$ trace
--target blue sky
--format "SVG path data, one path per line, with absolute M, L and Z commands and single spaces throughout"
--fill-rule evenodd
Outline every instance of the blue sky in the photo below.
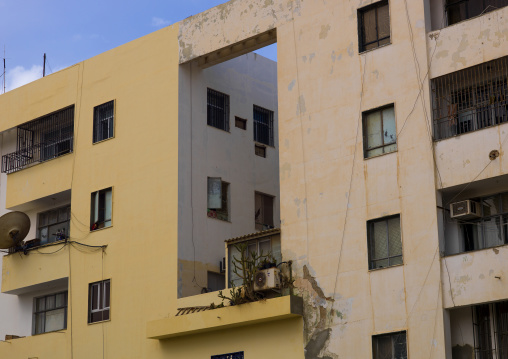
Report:
M 113 48 L 225 2 L 225 0 L 148 0 L 141 1 L 111 0 L 0 0 L 0 42 L 1 58 L 5 46 L 7 90 L 13 89 L 42 76 L 43 53 L 47 54 L 46 74 L 54 72 Z M 257 52 L 276 61 L 276 44 Z

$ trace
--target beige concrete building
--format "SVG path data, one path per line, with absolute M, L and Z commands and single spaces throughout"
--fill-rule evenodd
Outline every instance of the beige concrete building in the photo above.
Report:
M 9 119 L 2 128 L 5 131 L 57 108 L 77 103 L 90 118 L 93 107 L 115 97 L 103 94 L 122 83 L 112 83 L 98 93 L 89 91 L 83 102 L 75 102 L 76 80 L 91 87 L 124 68 L 113 67 L 128 51 L 143 46 L 152 55 L 127 61 L 155 61 L 145 88 L 158 84 L 142 100 L 150 100 L 174 120 L 162 122 L 156 137 L 141 131 L 154 146 L 152 162 L 166 164 L 159 170 L 146 166 L 148 173 L 131 173 L 134 158 L 124 159 L 113 146 L 114 140 L 95 147 L 85 141 L 75 142 L 73 155 L 7 175 L 6 209 L 71 189 L 77 224 L 71 224 L 71 237 L 81 221 L 87 223 L 92 206 L 89 195 L 113 186 L 115 227 L 82 239 L 90 245 L 109 245 L 94 256 L 63 250 L 67 262 L 51 262 L 46 255 L 21 262 L 15 255 L 3 258 L 2 292 L 56 280 L 59 276 L 70 278 L 67 313 L 74 318 L 66 330 L 0 343 L 0 357 L 49 357 L 49 342 L 64 349 L 56 357 L 243 359 L 268 358 L 508 358 L 508 287 L 505 285 L 508 258 L 508 157 L 505 154 L 508 138 L 508 5 L 505 0 L 407 1 L 233 0 L 0 98 L 1 117 Z M 194 234 L 187 218 L 206 208 L 188 197 L 196 190 L 204 198 L 205 188 L 224 188 L 234 175 L 207 166 L 209 161 L 234 154 L 211 153 L 193 166 L 182 166 L 186 151 L 202 144 L 181 141 L 183 133 L 206 132 L 203 138 L 221 140 L 220 132 L 196 124 L 190 83 L 201 78 L 218 92 L 211 95 L 217 100 L 225 91 L 207 71 L 224 62 L 277 41 L 278 143 L 273 146 L 279 150 L 280 228 L 246 236 L 218 221 L 217 191 L 206 191 L 208 228 Z M 272 250 L 280 250 L 280 261 L 292 261 L 293 294 L 208 311 L 210 302 L 220 303 L 216 292 L 197 294 L 202 278 L 194 275 L 194 269 L 216 272 L 221 249 L 208 247 L 200 253 L 182 247 L 190 238 L 205 242 L 206 230 L 218 230 L 226 244 L 244 242 L 261 248 L 261 242 L 269 239 Z M 112 320 L 86 325 L 88 286 L 110 279 Z M 93 170 L 92 159 L 110 152 L 123 176 L 118 177 Z M 239 212 L 240 222 L 258 212 L 253 197 L 245 201 L 246 212 Z M 141 128 L 133 118 L 127 130 L 115 132 L 115 142 Z M 149 240 L 140 247 L 119 245 L 137 234 Z M 244 222 L 247 234 L 272 224 Z M 75 129 L 79 136 L 92 137 L 91 124 Z M 134 225 L 143 221 L 156 224 L 146 234 Z M 148 194 L 126 191 L 147 181 Z M 64 88 L 70 91 L 45 99 L 41 94 Z M 50 181 L 43 181 L 57 169 L 65 174 Z M 231 82 L 233 88 L 242 89 L 240 76 Z M 254 191 L 273 196 L 265 186 Z M 83 66 L 96 75 L 83 77 Z M 133 209 L 142 204 L 141 219 Z M 252 174 L 239 172 L 237 177 L 252 178 Z M 24 105 L 33 92 L 40 96 Z M 100 234 L 118 232 L 110 238 Z M 191 183 L 182 183 L 182 178 L 191 178 Z M 263 71 L 254 76 L 260 82 Z M 257 105 L 268 110 L 269 103 Z M 65 267 L 65 275 L 55 273 Z

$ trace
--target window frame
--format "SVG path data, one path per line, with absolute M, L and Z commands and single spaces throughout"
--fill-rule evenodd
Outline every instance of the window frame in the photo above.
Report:
M 397 214 L 370 220 L 367 222 L 367 240 L 368 248 L 369 270 L 376 270 L 388 268 L 404 264 L 403 247 L 402 236 L 402 223 L 400 214 Z M 375 247 L 374 228 L 374 224 L 381 222 L 386 222 L 387 236 L 387 257 L 379 258 L 373 258 L 373 250 Z M 395 218 L 399 218 L 399 227 L 400 239 L 401 253 L 396 255 L 390 255 L 390 247 L 389 234 L 388 221 Z M 388 260 L 388 266 L 376 266 L 373 264 L 384 260 Z M 400 257 L 401 262 L 399 263 L 390 264 L 391 260 Z
M 45 211 L 37 213 L 37 228 L 36 233 L 37 237 L 41 240 L 40 244 L 42 245 L 68 239 L 70 236 L 70 230 L 71 208 L 70 202 L 69 204 Z M 58 235 L 54 240 L 50 240 L 51 236 L 49 232 L 50 227 L 57 225 L 62 225 L 64 224 L 67 223 L 68 233 L 64 232 L 63 236 L 58 237 Z M 53 223 L 49 224 L 49 214 L 57 210 L 57 221 Z M 65 221 L 59 221 L 60 213 L 62 209 L 66 209 L 68 217 Z M 47 240 L 43 242 L 41 232 L 43 229 L 47 229 Z M 42 216 L 46 216 L 47 218 L 44 225 L 40 222 L 43 222 L 41 218 Z
M 99 143 L 104 141 L 115 137 L 116 100 L 112 100 L 99 105 L 94 107 L 93 112 L 93 139 L 92 137 L 93 144 Z M 111 116 L 103 119 L 98 118 L 100 109 L 108 106 L 112 106 L 111 112 L 112 112 Z M 107 121 L 108 132 L 107 133 L 107 137 L 104 137 L 104 135 L 101 131 L 102 135 L 103 136 L 99 136 L 99 129 L 101 129 L 98 123 L 102 124 Z
M 374 50 L 378 48 L 386 46 L 391 44 L 391 18 L 389 2 L 388 0 L 381 0 L 364 7 L 357 9 L 358 27 L 359 49 L 359 53 L 363 53 L 365 52 Z M 375 10 L 376 28 L 375 27 L 376 35 L 376 40 L 368 43 L 364 42 L 365 27 L 364 18 L 365 13 L 373 9 Z M 378 22 L 378 8 L 383 6 L 388 6 L 389 26 L 389 35 L 379 39 Z M 377 47 L 366 49 L 367 46 L 377 43 Z M 380 42 L 385 40 L 388 39 L 388 43 L 380 44 Z
M 207 125 L 230 133 L 230 97 L 228 94 L 215 90 L 211 88 L 207 87 Z M 223 112 L 222 119 L 218 120 L 217 118 L 221 111 Z M 218 101 L 223 101 L 223 106 L 218 105 Z M 222 95 L 222 100 L 217 98 Z M 213 97 L 214 101 L 211 101 Z M 211 111 L 213 107 L 214 111 Z
M 42 334 L 59 331 L 67 329 L 67 319 L 68 297 L 68 291 L 67 290 L 40 296 L 33 298 L 32 323 L 32 335 L 37 335 Z M 56 311 L 64 308 L 64 317 L 63 328 L 57 330 L 37 332 L 37 315 L 44 313 L 44 328 L 46 328 L 46 313 Z M 50 309 L 46 309 L 46 303 L 48 297 L 55 297 L 55 308 Z M 60 294 L 64 294 L 64 305 L 57 307 L 56 304 L 56 296 Z M 44 298 L 45 302 L 46 302 L 44 310 L 38 310 L 37 301 Z
M 379 344 L 378 340 L 382 338 L 390 337 L 392 347 L 392 351 L 391 355 L 392 359 L 408 359 L 407 342 L 407 330 L 402 331 L 385 333 L 372 336 L 372 359 L 379 359 L 378 355 L 376 355 L 378 350 Z M 405 358 L 395 357 L 395 353 L 394 346 L 396 342 L 397 336 L 404 334 Z
M 397 132 L 397 122 L 396 117 L 395 104 L 391 103 L 383 106 L 366 111 L 362 112 L 363 139 L 364 159 L 368 159 L 396 152 L 398 151 Z M 379 112 L 381 117 L 381 129 L 380 133 L 381 135 L 382 145 L 376 146 L 377 147 L 368 148 L 368 136 L 367 132 L 368 126 L 368 116 L 377 112 Z M 392 108 L 393 108 L 394 118 L 395 138 L 395 142 L 385 143 L 384 140 L 384 124 L 383 111 Z M 383 153 L 368 156 L 368 153 L 375 150 L 379 149 L 381 148 L 383 149 Z M 388 152 L 385 152 L 385 148 L 386 148 L 395 145 L 394 149 Z
M 207 177 L 207 217 L 214 219 L 220 220 L 226 222 L 231 222 L 230 187 L 230 182 L 223 181 L 221 177 Z M 215 208 L 211 207 L 209 202 L 210 188 L 210 179 L 220 179 L 221 185 L 220 198 L 221 196 L 221 208 Z M 224 209 L 224 204 L 226 208 Z
M 109 228 L 113 226 L 112 220 L 113 212 L 113 187 L 109 187 L 91 193 L 90 218 L 90 231 L 95 231 L 100 229 Z M 106 205 L 107 197 L 107 192 L 111 192 L 110 198 L 110 218 L 106 218 L 106 211 L 107 207 Z M 104 218 L 100 218 L 101 208 L 99 208 L 100 204 L 100 197 L 103 192 L 104 196 L 104 201 L 103 214 Z M 96 199 L 98 197 L 99 203 L 95 204 Z M 97 216 L 95 212 L 95 211 L 96 207 L 98 211 Z M 106 223 L 109 222 L 109 225 Z M 97 217 L 97 221 L 95 218 Z
M 275 147 L 274 142 L 274 132 L 275 112 L 266 108 L 253 104 L 253 138 L 255 142 L 266 145 L 266 146 Z M 260 116 L 266 116 L 266 121 L 259 121 Z M 264 137 L 267 137 L 267 139 L 263 138 L 262 133 L 264 133 Z
M 111 320 L 111 279 L 105 279 L 107 280 L 96 281 L 98 282 L 89 283 L 88 296 L 88 324 L 92 324 Z M 97 286 L 97 303 L 99 307 L 96 309 L 93 308 L 92 293 L 93 293 L 92 288 Z M 101 313 L 101 318 L 97 320 L 93 320 L 93 315 L 97 313 Z M 106 296 L 106 290 L 105 288 L 108 283 L 108 292 Z M 109 305 L 106 304 L 107 297 L 109 297 Z M 104 319 L 104 313 L 107 313 L 107 318 Z
M 255 191 L 254 205 L 255 229 L 256 231 L 260 231 L 267 230 L 263 228 L 266 226 L 271 227 L 266 229 L 269 229 L 274 228 L 275 226 L 275 222 L 274 217 L 275 211 L 274 207 L 275 203 L 275 198 L 277 197 L 268 194 L 257 191 Z M 271 200 L 271 222 L 273 223 L 262 223 L 257 221 L 256 211 L 256 199 L 258 195 L 261 196 L 261 201 L 260 216 L 263 212 L 263 220 L 266 221 L 264 214 L 265 205 L 264 202 L 266 198 L 272 199 Z M 260 227 L 261 225 L 261 229 L 259 229 Z

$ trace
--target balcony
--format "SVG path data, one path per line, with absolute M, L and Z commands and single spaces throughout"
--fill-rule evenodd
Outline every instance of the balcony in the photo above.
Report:
M 24 124 L 17 127 L 16 151 L 2 156 L 2 173 L 12 173 L 37 163 L 44 162 L 71 152 L 73 151 L 74 121 L 74 105 L 44 116 Z

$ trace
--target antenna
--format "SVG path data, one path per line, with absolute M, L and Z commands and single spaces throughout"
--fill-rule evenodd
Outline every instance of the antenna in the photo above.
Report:
M 3 66 L 3 93 L 5 93 L 6 87 L 6 67 L 5 50 L 5 46 L 4 44 L 4 49 Z
M 46 53 L 44 53 L 43 60 L 43 77 L 45 77 L 46 60 Z

